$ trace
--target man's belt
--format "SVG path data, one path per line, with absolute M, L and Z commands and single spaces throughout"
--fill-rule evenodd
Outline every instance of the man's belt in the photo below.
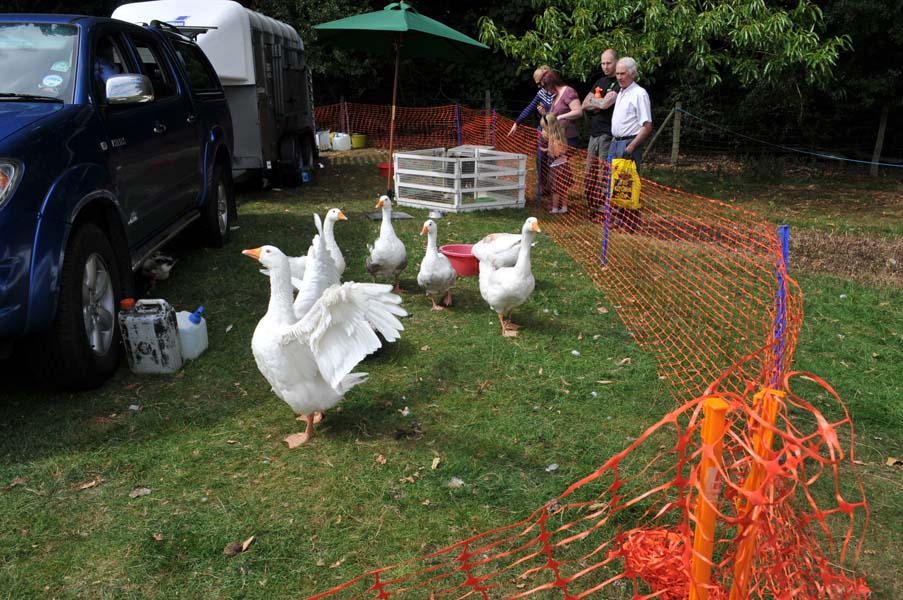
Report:
M 631 135 L 627 136 L 613 136 L 613 140 L 618 141 L 620 141 L 631 140 L 637 137 L 636 135 Z

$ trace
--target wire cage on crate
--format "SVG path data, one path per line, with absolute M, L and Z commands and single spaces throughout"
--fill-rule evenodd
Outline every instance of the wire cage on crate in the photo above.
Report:
M 441 147 L 394 154 L 394 180 L 397 205 L 434 209 L 448 212 L 523 207 L 525 201 L 526 155 L 496 151 L 490 146 L 463 145 L 447 149 Z

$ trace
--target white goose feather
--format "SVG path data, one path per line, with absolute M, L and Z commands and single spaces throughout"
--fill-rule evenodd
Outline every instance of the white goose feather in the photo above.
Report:
M 472 246 L 472 254 L 481 262 L 490 262 L 497 268 L 514 266 L 517 259 L 522 238 L 522 234 L 506 233 L 491 233 Z
M 324 237 L 328 252 L 331 257 L 340 277 L 344 272 L 346 263 L 343 255 L 335 239 L 334 228 L 337 221 L 342 220 L 347 220 L 347 218 L 341 210 L 337 208 L 332 208 L 327 212 L 323 222 L 323 229 L 321 233 Z M 292 278 L 299 280 L 303 278 L 307 262 L 307 255 L 289 257 Z

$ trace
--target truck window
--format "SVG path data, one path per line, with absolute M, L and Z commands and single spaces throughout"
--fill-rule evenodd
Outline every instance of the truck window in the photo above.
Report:
M 119 43 L 114 36 L 107 35 L 98 39 L 94 52 L 92 66 L 96 98 L 106 100 L 106 81 L 112 77 L 130 72 L 124 59 L 124 53 Z
M 0 93 L 41 95 L 67 102 L 72 102 L 73 79 L 76 51 L 78 47 L 78 30 L 75 26 L 24 22 L 4 23 L 0 25 Z
M 176 95 L 177 89 L 173 75 L 162 54 L 157 46 L 143 39 L 137 39 L 132 35 L 134 45 L 140 58 L 142 71 L 151 81 L 156 99 L 163 99 Z
M 203 55 L 199 47 L 179 42 L 175 42 L 174 46 L 177 54 L 186 72 L 191 88 L 196 92 L 221 92 L 221 86 L 217 75 Z

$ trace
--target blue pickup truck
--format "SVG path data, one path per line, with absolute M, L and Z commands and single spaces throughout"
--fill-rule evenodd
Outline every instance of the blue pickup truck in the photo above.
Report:
M 154 22 L 144 27 L 108 18 L 65 15 L 1 14 L 0 19 L 0 317 L 0 359 L 21 351 L 39 380 L 69 391 L 97 387 L 115 371 L 121 354 L 117 315 L 120 298 L 133 295 L 134 273 L 148 256 L 184 229 L 192 226 L 207 244 L 219 247 L 227 241 L 236 212 L 231 176 L 232 123 L 225 95 L 214 69 L 198 46 L 171 26 Z

